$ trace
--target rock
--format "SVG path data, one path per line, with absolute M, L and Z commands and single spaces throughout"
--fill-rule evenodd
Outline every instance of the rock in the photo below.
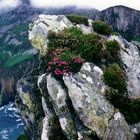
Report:
M 18 94 L 24 105 L 26 105 L 30 111 L 31 110 L 33 112 L 34 112 L 33 108 L 33 104 L 31 99 L 32 91 L 32 90 L 29 84 L 26 80 L 22 80 L 18 82 L 20 83 L 17 84 L 17 90 Z
M 63 136 L 59 121 L 60 120 L 58 120 L 52 105 L 50 97 L 48 92 L 47 85 L 46 74 L 42 74 L 44 75 L 39 76 L 38 81 L 38 86 L 42 95 L 42 104 L 45 115 L 45 116 L 42 123 L 43 123 L 43 127 L 41 136 L 41 140 L 49 140 L 55 138 L 55 139 L 59 139 L 60 136 L 65 138 L 65 136 Z M 59 132 L 59 136 L 58 134 Z
M 109 124 L 104 135 L 103 140 L 132 140 L 134 137 L 130 131 L 130 129 L 124 118 L 120 112 L 117 112 L 117 110 L 113 117 L 114 118 L 110 120 L 109 123 Z
M 89 129 L 84 126 L 76 115 L 72 105 L 69 99 L 69 97 L 67 91 L 67 86 L 66 88 L 62 81 L 61 82 L 57 80 L 51 75 L 47 76 L 45 74 L 44 74 L 40 76 L 38 80 L 38 84 L 41 85 L 40 90 L 45 89 L 42 91 L 46 91 L 48 92 L 42 95 L 45 96 L 47 95 L 45 102 L 49 106 L 54 106 L 50 108 L 53 110 L 53 108 L 56 115 L 58 118 L 59 124 L 66 137 L 71 140 L 72 139 L 76 140 L 76 139 L 80 140 L 84 139 L 85 140 L 91 140 L 91 136 L 93 138 L 95 137 L 95 133 L 94 133 Z M 56 128 L 52 125 L 54 130 L 57 132 Z M 47 78 L 47 84 L 44 83 L 44 81 L 46 81 Z M 44 88 L 42 88 L 42 86 L 45 87 L 46 85 L 46 89 Z M 46 79 L 45 80 L 45 75 L 46 77 Z M 47 108 L 46 106 L 45 108 Z M 46 116 L 48 116 L 47 114 Z M 56 136 L 55 137 L 56 139 Z
M 140 80 L 139 76 L 140 72 L 140 57 L 139 50 L 136 46 L 131 43 L 127 42 L 126 40 L 119 36 L 111 36 L 110 39 L 113 40 L 114 40 L 114 39 L 118 41 L 121 46 L 120 57 L 121 61 L 123 64 L 123 66 L 125 73 L 126 78 L 127 86 L 128 97 L 131 98 L 136 99 L 140 99 Z
M 31 80 L 30 78 L 30 82 L 26 79 L 22 79 L 18 82 L 17 87 L 18 96 L 16 98 L 16 104 L 20 111 L 20 113 L 25 124 L 25 131 L 26 135 L 28 135 L 31 139 L 32 140 L 39 140 L 41 137 L 42 130 L 43 124 L 44 113 L 43 110 L 41 103 L 41 101 L 39 95 L 37 96 L 33 91 L 32 85 L 33 83 L 33 79 Z M 31 81 L 32 83 L 32 84 L 30 83 Z
M 140 34 L 140 30 L 139 26 L 140 22 L 139 17 L 140 19 L 140 12 L 134 9 L 129 8 L 124 6 L 113 6 L 115 7 L 111 7 L 104 10 L 96 14 L 94 19 L 99 19 L 106 22 L 107 23 L 109 23 L 113 28 L 121 33 L 121 35 L 125 35 L 123 36 L 125 37 L 129 40 L 133 39 L 135 36 L 139 36 Z
M 9 66 L 6 68 L 5 68 L 0 64 L 1 65 L 0 70 L 0 106 L 6 105 L 7 104 L 11 101 L 13 102 L 15 98 L 17 92 L 16 89 L 16 85 L 19 79 L 21 79 L 21 77 L 23 77 L 32 70 L 32 69 L 36 62 L 37 63 L 35 60 L 38 60 L 34 57 L 34 61 L 33 62 L 31 58 L 28 62 L 26 61 L 24 61 L 19 64 L 13 66 Z M 23 53 L 24 54 L 18 54 L 19 57 L 21 55 L 21 57 L 24 55 L 33 55 L 34 52 L 34 54 L 35 56 L 35 52 L 36 51 L 32 52 L 30 51 L 34 49 L 30 49 L 30 50 Z M 13 61 L 7 63 L 7 65 L 11 65 L 15 60 L 11 60 Z M 9 58 L 8 58 L 9 60 L 11 59 Z M 10 55 L 10 52 L 9 53 Z M 13 59 L 13 56 L 12 57 Z
M 0 106 L 7 104 L 9 101 L 10 99 L 12 101 L 14 98 L 15 94 L 14 93 L 15 77 L 11 76 L 7 77 L 2 77 L 4 76 L 0 77 Z
M 47 35 L 48 37 L 48 32 L 51 31 L 56 32 L 61 31 L 65 28 L 68 28 L 73 26 L 72 24 L 65 16 L 61 15 L 58 16 L 54 15 L 39 15 L 37 19 L 34 19 L 33 23 L 30 25 L 29 36 L 29 40 L 31 40 L 32 45 L 36 48 L 40 50 L 41 54 L 45 54 L 46 52 L 48 42 Z
M 69 98 L 66 96 L 68 96 L 65 88 L 63 87 L 62 87 L 61 83 L 54 78 L 50 75 L 47 78 L 47 86 L 48 92 L 51 98 L 53 106 L 54 106 L 55 112 L 56 114 L 59 118 L 59 120 L 61 127 L 68 139 L 69 140 L 73 140 L 77 139 L 77 135 L 75 125 L 74 127 L 74 122 L 72 118 L 72 115 L 69 110 L 67 98 Z
M 73 75 L 68 75 L 63 77 L 64 82 L 66 85 L 68 89 L 68 93 L 72 102 L 74 108 L 78 116 L 84 125 L 93 131 L 98 135 L 98 137 L 104 140 L 112 139 L 113 140 L 131 140 L 131 136 L 132 137 L 130 132 L 129 127 L 121 113 L 115 110 L 115 109 L 107 100 L 104 95 L 104 91 L 105 86 L 103 82 L 101 77 L 102 75 L 102 70 L 98 67 L 94 65 L 89 63 L 85 63 L 82 67 L 81 71 L 77 74 Z M 117 125 L 117 130 L 116 128 Z
M 86 26 L 82 24 L 77 24 L 77 28 L 79 28 L 84 34 L 88 34 L 93 32 L 93 30 L 91 26 Z

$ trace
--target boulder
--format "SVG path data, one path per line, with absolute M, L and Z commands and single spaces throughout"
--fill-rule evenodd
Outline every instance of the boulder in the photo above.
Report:
M 82 67 L 80 72 L 78 74 L 72 75 L 67 75 L 63 77 L 64 82 L 66 85 L 68 89 L 68 93 L 72 102 L 74 108 L 78 116 L 84 125 L 96 133 L 100 139 L 106 140 L 110 139 L 111 140 L 131 140 L 132 138 L 131 133 L 129 129 L 129 127 L 122 114 L 117 110 L 111 104 L 105 97 L 105 86 L 102 80 L 102 75 L 103 73 L 101 69 L 93 64 L 87 63 L 85 63 Z
M 61 31 L 65 28 L 69 28 L 73 26 L 72 24 L 65 16 L 61 15 L 39 15 L 38 17 L 34 19 L 32 24 L 30 24 L 29 29 L 30 29 L 29 32 L 29 39 L 31 42 L 33 47 L 34 47 L 40 50 L 40 52 L 42 55 L 46 53 L 48 41 L 50 41 L 47 38 L 49 31 L 57 32 Z

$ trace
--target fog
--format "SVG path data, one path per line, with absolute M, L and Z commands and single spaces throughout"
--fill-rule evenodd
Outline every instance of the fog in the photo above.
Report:
M 50 7 L 57 7 L 70 6 L 74 6 L 88 8 L 88 7 L 90 8 L 94 8 L 100 10 L 106 9 L 107 8 L 111 6 L 120 5 L 122 5 L 130 7 L 135 9 L 140 10 L 140 0 L 29 0 L 32 6 L 35 7 L 39 8 Z M 14 8 L 21 4 L 21 3 L 25 1 L 23 0 L 0 0 L 0 12 L 2 12 L 13 9 Z
M 1 13 L 7 11 L 8 11 L 16 7 L 21 4 L 21 0 L 0 0 L 0 11 Z
M 118 5 L 122 5 L 130 7 L 136 9 L 140 10 L 140 0 L 30 0 L 32 5 L 35 7 L 57 7 L 57 6 L 61 7 L 65 6 L 74 5 L 80 7 L 82 7 L 87 8 L 85 7 L 95 8 L 99 10 L 102 10 L 107 8 L 111 6 Z

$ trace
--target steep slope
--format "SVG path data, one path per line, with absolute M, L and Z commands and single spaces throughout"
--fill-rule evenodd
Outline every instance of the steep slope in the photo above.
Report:
M 140 21 L 140 11 L 135 10 L 124 6 L 113 6 L 115 7 L 111 7 L 100 12 L 96 15 L 95 14 L 95 19 L 100 19 L 108 23 L 113 26 L 114 29 L 120 33 L 127 39 L 130 41 L 131 40 L 136 38 L 140 36 L 140 25 L 139 27 Z
M 39 67 L 39 72 L 35 72 L 31 75 L 17 82 L 17 88 L 18 94 L 16 102 L 25 123 L 25 134 L 33 140 L 100 140 L 98 139 L 107 140 L 136 140 L 136 134 L 140 133 L 140 112 L 139 114 L 140 104 L 139 100 L 140 98 L 139 86 L 140 80 L 139 78 L 140 68 L 139 62 L 140 58 L 138 47 L 128 42 L 120 36 L 111 35 L 103 35 L 96 33 L 93 24 L 96 21 L 88 20 L 88 25 L 82 24 L 75 24 L 63 15 L 38 15 L 32 23 L 32 25 L 29 31 L 29 38 L 32 43 L 33 47 L 38 48 L 41 56 L 45 58 Z
M 0 68 L 0 106 L 4 104 L 8 103 L 9 100 L 13 100 L 16 91 L 15 88 L 15 84 L 21 77 L 25 75 L 31 70 L 33 65 L 38 62 L 37 57 L 33 57 L 38 54 L 36 50 L 31 48 L 30 42 L 28 40 L 28 32 L 27 34 L 29 22 L 33 21 L 31 20 L 39 14 L 45 13 L 50 14 L 68 14 L 75 13 L 80 14 L 88 16 L 92 14 L 97 12 L 97 10 L 93 9 L 78 9 L 75 7 L 65 7 L 61 9 L 54 8 L 54 9 L 49 8 L 43 9 L 39 9 L 33 8 L 30 4 L 28 0 L 24 1 L 23 1 L 22 5 L 18 6 L 17 8 L 10 11 L 6 13 L 2 13 L 0 16 Z

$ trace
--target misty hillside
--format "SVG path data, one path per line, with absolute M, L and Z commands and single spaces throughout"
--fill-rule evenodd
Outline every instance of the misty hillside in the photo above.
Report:
M 40 14 L 75 14 L 84 15 L 89 17 L 93 17 L 96 12 L 97 14 L 98 10 L 94 9 L 80 9 L 73 6 L 61 8 L 52 8 L 40 9 L 34 8 L 30 5 L 28 1 L 24 1 L 24 3 L 16 8 L 8 12 L 0 14 L 0 66 L 0 95 L 1 93 L 0 100 L 0 106 L 3 104 L 10 102 L 8 101 L 14 99 L 15 92 L 15 85 L 16 81 L 27 74 L 31 69 L 33 65 L 38 62 L 34 57 L 37 53 L 36 49 L 32 49 L 31 45 L 28 39 L 28 32 L 29 24 L 33 19 L 35 17 Z

